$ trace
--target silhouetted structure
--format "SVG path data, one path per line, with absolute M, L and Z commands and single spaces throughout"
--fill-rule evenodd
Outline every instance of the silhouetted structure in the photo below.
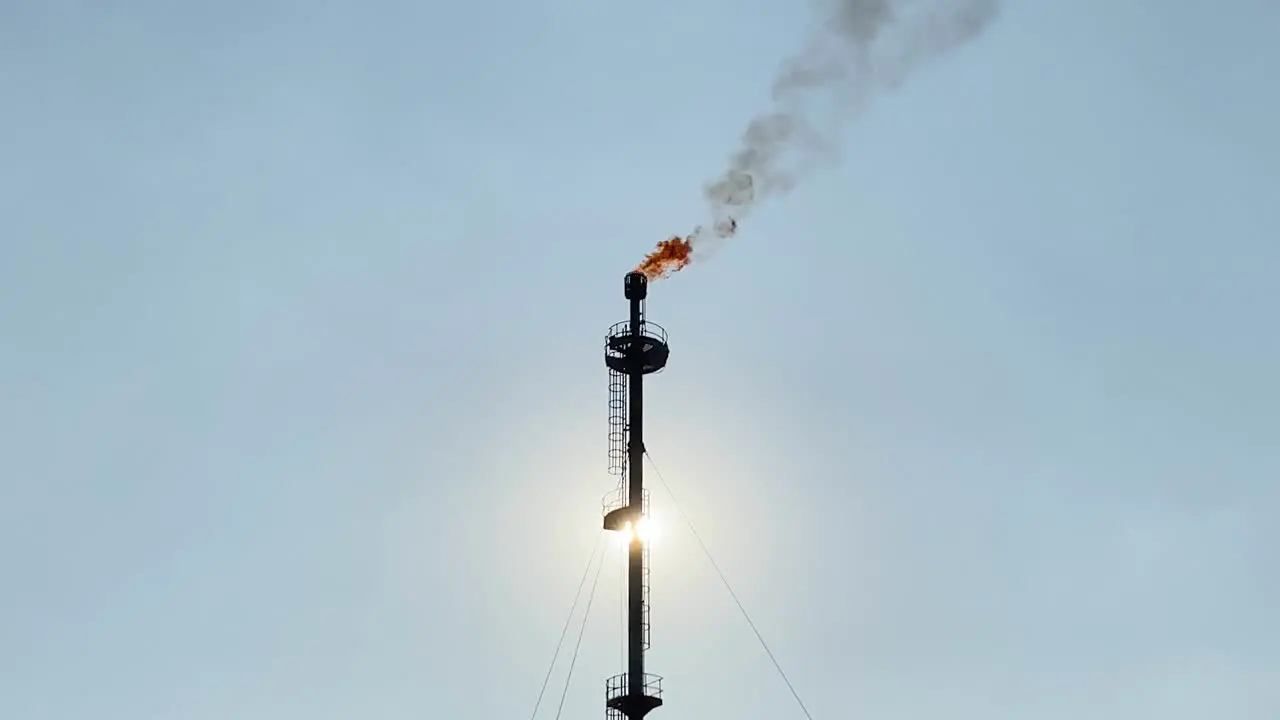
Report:
M 630 305 L 630 320 L 611 326 L 606 341 L 605 358 L 610 374 L 610 472 L 619 476 L 621 491 L 615 502 L 605 504 L 604 528 L 630 533 L 627 580 L 627 672 L 608 679 L 605 687 L 608 720 L 639 720 L 662 703 L 661 676 L 645 673 L 645 651 L 649 648 L 648 544 L 642 536 L 640 520 L 647 515 L 647 494 L 643 485 L 643 381 L 645 375 L 657 372 L 665 366 L 669 355 L 665 332 L 661 327 L 644 319 L 648 280 L 642 272 L 632 272 L 625 276 L 624 291 Z

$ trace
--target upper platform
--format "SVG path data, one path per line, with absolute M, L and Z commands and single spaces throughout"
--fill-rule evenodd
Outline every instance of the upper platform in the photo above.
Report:
M 609 368 L 619 373 L 628 374 L 632 373 L 632 348 L 638 346 L 638 357 L 640 364 L 640 370 L 644 375 L 660 371 L 666 365 L 670 352 L 667 342 L 665 330 L 657 324 L 645 321 L 640 324 L 640 332 L 638 336 L 633 336 L 628 322 L 617 323 L 610 328 L 606 339 L 605 358 Z
M 670 353 L 665 331 L 662 327 L 644 320 L 644 302 L 647 295 L 648 277 L 640 272 L 634 271 L 627 274 L 624 279 L 624 293 L 630 304 L 630 321 L 616 324 L 610 328 L 606 340 L 606 363 L 610 369 L 616 372 L 629 375 L 637 370 L 643 374 L 655 373 L 665 367 Z

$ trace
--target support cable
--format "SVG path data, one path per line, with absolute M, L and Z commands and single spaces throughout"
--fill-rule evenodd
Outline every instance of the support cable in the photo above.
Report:
M 554 652 L 529 720 L 535 720 L 557 660 L 568 632 L 572 619 L 596 556 L 600 551 L 605 538 L 605 531 L 601 530 L 583 573 Z
M 809 720 L 813 720 L 812 716 L 767 643 L 748 613 L 722 570 L 686 513 L 685 513 L 664 477 L 650 454 L 646 450 L 645 455 L 680 516 L 690 530 L 752 631 L 805 716 Z
M 564 686 L 555 718 L 560 720 L 572 678 L 573 672 L 585 632 L 591 609 L 607 552 L 600 553 L 600 559 L 588 598 L 584 613 L 566 677 Z

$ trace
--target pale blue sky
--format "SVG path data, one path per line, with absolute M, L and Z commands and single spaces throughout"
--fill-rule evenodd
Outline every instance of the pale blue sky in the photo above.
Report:
M 603 330 L 625 316 L 620 277 L 656 240 L 700 221 L 699 187 L 721 169 L 749 115 L 764 107 L 772 70 L 814 21 L 803 3 L 772 0 L 676 2 L 99 2 L 7 0 L 0 8 L 0 716 L 8 720 L 527 718 L 597 526 L 606 465 Z M 715 258 L 653 288 L 650 312 L 672 335 L 671 368 L 650 384 L 649 446 L 818 720 L 1273 719 L 1280 716 L 1279 528 L 1280 305 L 1279 5 L 1271 1 L 1023 0 L 974 44 L 926 70 L 848 130 L 844 162 L 759 211 Z M 660 489 L 653 491 L 664 534 L 655 547 L 652 671 L 666 675 L 667 704 L 653 720 L 801 717 Z M 603 678 L 619 670 L 619 569 L 608 564 L 563 718 L 603 718 Z

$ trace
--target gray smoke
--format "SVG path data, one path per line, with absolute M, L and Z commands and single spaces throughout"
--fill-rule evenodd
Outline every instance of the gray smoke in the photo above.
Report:
M 876 94 L 897 89 L 921 64 L 943 55 L 977 37 L 996 17 L 999 0 L 819 0 L 822 23 L 801 53 L 783 62 L 772 88 L 773 108 L 750 121 L 724 173 L 706 186 L 705 191 L 719 238 L 732 234 L 736 226 L 729 218 L 741 220 L 759 201 L 788 192 L 816 164 L 837 160 L 842 127 L 861 114 Z M 693 238 L 701 239 L 705 233 L 697 231 Z

